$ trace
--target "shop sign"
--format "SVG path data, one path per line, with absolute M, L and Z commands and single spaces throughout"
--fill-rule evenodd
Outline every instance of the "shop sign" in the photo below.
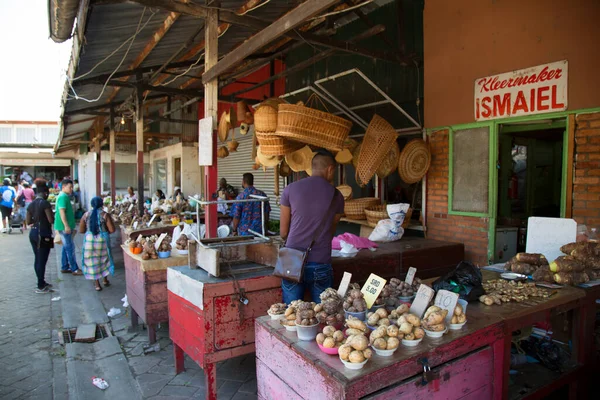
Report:
M 199 156 L 198 161 L 200 166 L 213 166 L 213 120 L 211 116 L 199 120 L 199 138 L 198 142 Z
M 560 61 L 506 73 L 486 77 L 475 80 L 474 96 L 475 100 L 474 104 L 475 120 L 480 121 L 519 116 L 563 111 L 567 109 L 567 96 L 568 60 Z

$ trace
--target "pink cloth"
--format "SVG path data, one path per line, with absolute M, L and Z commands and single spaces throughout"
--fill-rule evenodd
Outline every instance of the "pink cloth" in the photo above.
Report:
M 340 241 L 342 240 L 347 243 L 351 244 L 358 249 L 375 248 L 379 246 L 376 243 L 366 238 L 360 237 L 350 233 L 344 233 L 344 234 L 334 237 L 332 241 L 332 250 L 340 250 L 341 248 Z

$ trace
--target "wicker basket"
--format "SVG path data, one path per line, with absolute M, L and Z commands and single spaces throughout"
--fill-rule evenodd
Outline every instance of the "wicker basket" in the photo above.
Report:
M 344 210 L 345 214 L 348 219 L 361 220 L 366 219 L 365 209 L 371 207 L 381 204 L 379 198 L 369 197 L 366 198 L 362 198 L 351 200 L 345 202 Z
M 348 185 L 344 184 L 337 186 L 337 188 L 343 196 L 345 201 L 352 199 L 352 195 L 353 195 L 352 191 L 352 187 Z
M 366 131 L 364 139 L 362 143 L 357 163 L 356 174 L 356 180 L 359 185 L 365 186 L 375 174 L 377 170 L 389 152 L 392 145 L 397 138 L 397 134 L 394 129 L 389 123 L 375 113 Z
M 390 218 L 387 212 L 387 206 L 383 205 L 379 205 L 375 206 L 369 207 L 364 210 L 368 224 L 370 227 L 375 227 L 380 220 L 386 219 Z
M 421 139 L 414 139 L 407 143 L 400 154 L 398 166 L 398 171 L 401 178 L 405 183 L 411 184 L 420 181 L 427 172 L 431 162 L 431 154 L 427 144 Z
M 278 112 L 276 135 L 307 144 L 325 148 L 334 151 L 338 151 L 342 150 L 344 142 L 348 135 L 352 125 L 351 122 L 332 114 L 300 105 L 286 104 L 280 104 Z
M 391 147 L 387 155 L 382 162 L 376 172 L 377 176 L 382 179 L 392 174 L 398 167 L 398 163 L 400 152 L 397 142 L 394 142 Z
M 279 156 L 286 155 L 295 151 L 305 146 L 301 143 L 300 143 L 284 139 L 280 137 L 274 136 L 270 134 L 265 134 L 257 131 L 256 134 L 257 140 L 261 148 L 262 153 L 265 155 L 274 155 Z
M 270 98 L 261 103 L 257 108 L 254 114 L 254 120 L 255 130 L 264 134 L 276 132 L 277 127 L 277 118 L 278 108 L 280 104 L 284 104 L 285 100 L 277 98 Z

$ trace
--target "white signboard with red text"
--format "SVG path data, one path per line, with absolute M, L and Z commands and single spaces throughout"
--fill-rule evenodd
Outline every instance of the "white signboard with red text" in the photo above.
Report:
M 475 120 L 480 121 L 528 115 L 563 111 L 567 109 L 568 69 L 568 61 L 564 60 L 520 70 L 482 78 L 475 80 L 475 101 L 474 106 Z

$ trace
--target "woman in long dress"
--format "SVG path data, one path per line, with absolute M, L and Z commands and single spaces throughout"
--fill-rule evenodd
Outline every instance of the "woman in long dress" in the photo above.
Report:
M 115 231 L 114 223 L 110 215 L 102 210 L 103 202 L 102 197 L 94 197 L 91 201 L 92 210 L 85 213 L 80 222 L 80 233 L 84 233 L 82 269 L 85 278 L 91 280 L 95 280 L 95 287 L 96 291 L 103 290 L 99 279 L 103 278 L 103 282 L 104 286 L 109 286 L 108 275 L 114 273 L 114 265 L 111 252 L 109 235 Z

